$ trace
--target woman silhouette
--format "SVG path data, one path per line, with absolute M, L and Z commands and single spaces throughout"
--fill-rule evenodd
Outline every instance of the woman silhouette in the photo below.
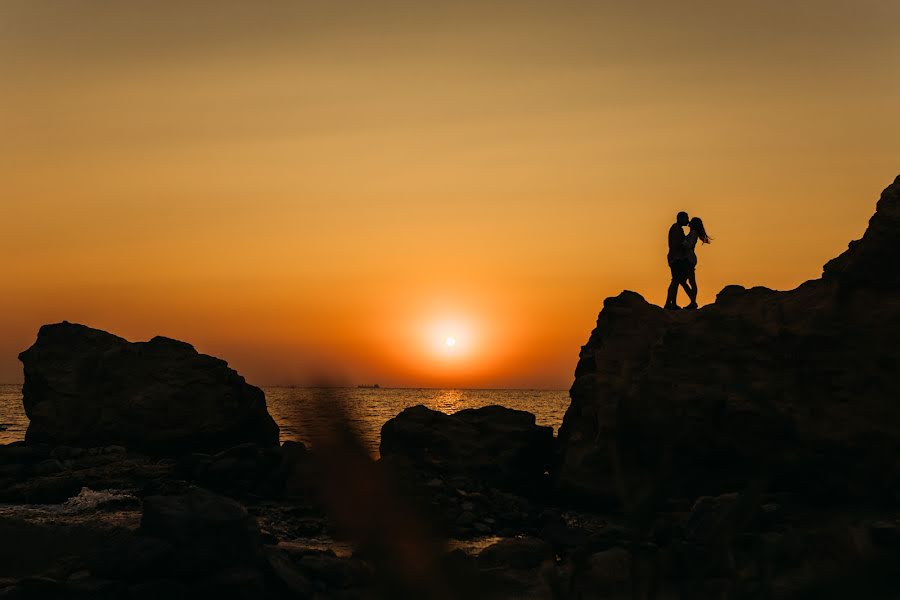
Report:
M 699 217 L 693 217 L 689 223 L 689 232 L 684 241 L 687 256 L 690 267 L 688 277 L 688 282 L 689 288 L 687 291 L 691 303 L 685 308 L 690 309 L 697 309 L 698 307 L 696 300 L 698 293 L 695 271 L 697 263 L 697 257 L 695 251 L 696 245 L 698 240 L 706 245 L 712 242 L 706 231 L 703 222 Z

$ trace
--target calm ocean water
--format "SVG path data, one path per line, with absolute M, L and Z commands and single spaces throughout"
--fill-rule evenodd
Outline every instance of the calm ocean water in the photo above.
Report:
M 381 426 L 405 408 L 420 404 L 450 414 L 463 409 L 497 404 L 534 413 L 538 424 L 551 426 L 557 432 L 569 403 L 568 393 L 564 391 L 522 390 L 382 389 L 342 388 L 327 391 L 331 398 L 342 400 L 349 414 L 372 454 L 377 457 Z M 323 391 L 310 388 L 264 388 L 269 411 L 280 427 L 282 441 L 293 440 L 309 442 L 308 432 L 317 426 L 310 416 L 312 403 Z M 0 443 L 8 443 L 23 439 L 28 422 L 22 407 L 21 387 L 16 385 L 0 385 L 0 424 L 7 428 L 0 432 Z

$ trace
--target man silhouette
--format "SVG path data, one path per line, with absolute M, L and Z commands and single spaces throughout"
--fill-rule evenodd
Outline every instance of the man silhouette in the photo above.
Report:
M 677 214 L 675 223 L 670 227 L 668 235 L 668 253 L 667 258 L 672 277 L 668 289 L 665 309 L 676 310 L 680 308 L 676 301 L 679 284 L 681 285 L 690 296 L 687 280 L 690 274 L 691 266 L 684 241 L 685 237 L 683 228 L 689 224 L 689 217 L 686 212 L 682 211 Z

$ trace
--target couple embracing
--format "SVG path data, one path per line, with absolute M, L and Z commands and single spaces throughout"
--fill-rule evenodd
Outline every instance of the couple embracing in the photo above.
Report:
M 698 292 L 695 273 L 697 258 L 695 250 L 698 241 L 708 245 L 711 240 L 707 234 L 702 220 L 697 217 L 690 219 L 687 213 L 682 211 L 677 214 L 676 221 L 669 229 L 668 240 L 668 263 L 670 267 L 672 278 L 669 286 L 665 308 L 672 310 L 680 309 L 676 301 L 679 286 L 683 287 L 691 303 L 684 308 L 695 310 L 698 306 L 696 301 Z M 689 227 L 689 233 L 685 236 L 684 229 L 685 225 Z

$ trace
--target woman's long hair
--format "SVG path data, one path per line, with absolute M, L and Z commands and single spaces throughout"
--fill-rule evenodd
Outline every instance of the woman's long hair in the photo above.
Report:
M 695 231 L 698 235 L 698 239 L 705 244 L 711 243 L 712 238 L 709 237 L 706 231 L 702 220 L 698 217 L 695 217 L 690 220 L 689 225 L 691 231 Z

